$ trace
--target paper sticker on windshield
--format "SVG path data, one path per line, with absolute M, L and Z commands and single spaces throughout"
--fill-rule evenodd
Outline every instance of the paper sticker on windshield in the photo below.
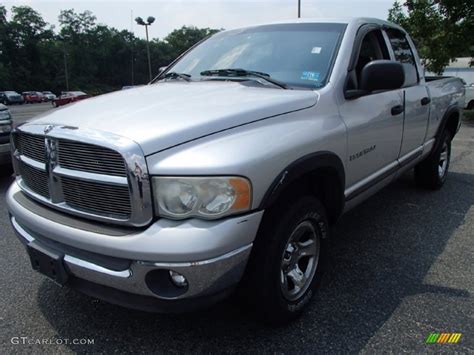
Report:
M 318 72 L 307 71 L 303 72 L 301 76 L 301 80 L 319 81 L 320 79 L 320 73 Z
M 320 54 L 322 49 L 321 47 L 313 47 L 311 53 L 314 54 Z

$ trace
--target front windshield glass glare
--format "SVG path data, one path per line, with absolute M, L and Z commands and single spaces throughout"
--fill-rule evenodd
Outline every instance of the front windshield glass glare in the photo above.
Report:
M 323 87 L 327 81 L 336 52 L 345 28 L 344 24 L 332 24 L 302 23 L 300 24 L 285 24 L 260 26 L 239 30 L 234 30 L 216 34 L 193 49 L 167 71 L 192 75 L 192 79 L 210 79 L 199 74 L 206 70 L 229 69 L 241 69 L 266 73 L 275 79 L 293 87 L 318 88 Z

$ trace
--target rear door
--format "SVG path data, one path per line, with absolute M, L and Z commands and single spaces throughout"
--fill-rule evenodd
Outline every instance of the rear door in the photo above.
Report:
M 417 61 L 414 55 L 415 51 L 407 37 L 403 32 L 396 29 L 386 29 L 386 34 L 390 43 L 391 56 L 393 60 L 399 61 L 404 66 L 405 74 L 405 81 L 403 89 L 404 105 L 405 108 L 403 116 L 403 138 L 400 151 L 400 159 L 409 161 L 422 154 L 422 146 L 424 142 L 428 125 L 430 102 L 428 90 L 421 78 L 417 65 Z

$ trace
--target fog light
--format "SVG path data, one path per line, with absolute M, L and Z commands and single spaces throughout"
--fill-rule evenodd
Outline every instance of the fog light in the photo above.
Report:
M 174 271 L 170 270 L 169 272 L 172 282 L 178 287 L 182 288 L 187 286 L 188 284 L 186 278 L 182 275 Z

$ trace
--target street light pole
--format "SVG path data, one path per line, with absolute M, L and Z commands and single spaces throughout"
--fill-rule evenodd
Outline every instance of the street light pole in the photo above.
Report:
M 152 74 L 151 61 L 149 43 L 148 26 L 148 24 L 145 25 L 146 33 L 146 44 L 148 61 L 149 77 L 149 81 L 153 80 L 152 79 Z
M 301 0 L 298 0 L 298 18 L 301 18 Z
M 146 34 L 146 44 L 148 61 L 149 77 L 149 81 L 153 80 L 152 79 L 151 59 L 149 45 L 149 41 L 148 26 L 155 22 L 155 18 L 151 16 L 149 16 L 146 23 L 141 17 L 137 17 L 135 20 L 138 25 L 140 25 L 145 26 Z

